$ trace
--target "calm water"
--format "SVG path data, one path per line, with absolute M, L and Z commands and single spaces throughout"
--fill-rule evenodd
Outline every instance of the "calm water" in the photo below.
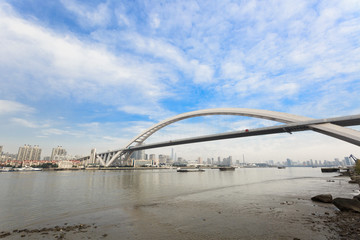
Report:
M 0 199 L 0 230 L 8 230 L 40 227 L 67 223 L 71 224 L 84 223 L 89 224 L 96 223 L 99 227 L 97 231 L 109 233 L 109 238 L 121 235 L 123 239 L 164 239 L 170 237 L 174 239 L 269 239 L 274 238 L 287 239 L 298 234 L 304 234 L 308 227 L 306 223 L 312 211 L 319 211 L 309 199 L 313 196 L 322 193 L 330 193 L 334 196 L 351 197 L 355 194 L 358 187 L 347 183 L 348 178 L 335 178 L 337 174 L 321 173 L 320 168 L 289 168 L 283 169 L 269 168 L 239 169 L 233 172 L 222 172 L 218 170 L 209 170 L 197 173 L 178 173 L 174 170 L 112 171 L 79 171 L 0 173 L 1 192 Z M 335 210 L 327 206 L 326 211 Z M 289 225 L 285 230 L 283 224 Z M 336 182 L 328 182 L 331 178 Z

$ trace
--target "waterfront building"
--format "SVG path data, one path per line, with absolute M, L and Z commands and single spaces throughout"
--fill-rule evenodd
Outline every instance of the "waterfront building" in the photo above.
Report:
M 23 145 L 25 146 L 19 147 L 17 159 L 18 161 L 31 160 L 40 160 L 41 154 L 41 147 L 40 149 L 38 145 L 36 145 L 33 147 L 30 145 L 25 145 L 27 144 Z
M 163 163 L 162 164 L 166 163 L 168 158 L 169 158 L 169 156 L 160 154 L 159 157 L 159 163 Z
M 58 167 L 60 168 L 67 169 L 71 169 L 73 166 L 73 162 L 68 160 L 62 160 L 64 161 L 59 161 L 58 163 Z
M 152 166 L 153 164 L 154 163 L 150 160 L 134 160 L 134 167 L 143 167 Z
M 65 160 L 66 158 L 67 153 L 65 149 L 63 148 L 61 147 L 63 146 L 59 146 L 57 147 L 52 149 L 52 152 L 50 160 Z

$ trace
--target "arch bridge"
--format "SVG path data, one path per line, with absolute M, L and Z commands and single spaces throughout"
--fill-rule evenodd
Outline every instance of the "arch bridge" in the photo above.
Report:
M 344 126 L 360 125 L 360 115 L 354 115 L 334 118 L 322 119 L 315 119 L 287 113 L 272 111 L 255 109 L 239 108 L 216 108 L 214 109 L 207 109 L 189 112 L 177 115 L 173 117 L 160 122 L 154 125 L 135 137 L 123 148 L 98 154 L 93 151 L 91 155 L 81 159 L 91 163 L 100 163 L 100 165 L 108 167 L 117 162 L 127 162 L 134 151 L 138 150 L 183 144 L 216 140 L 270 134 L 286 132 L 290 133 L 298 131 L 312 130 L 353 144 L 360 146 L 360 132 Z M 170 141 L 145 145 L 142 143 L 153 134 L 166 126 L 185 119 L 210 115 L 227 115 L 244 116 L 270 120 L 282 123 L 284 124 L 269 127 L 261 128 L 210 135 Z

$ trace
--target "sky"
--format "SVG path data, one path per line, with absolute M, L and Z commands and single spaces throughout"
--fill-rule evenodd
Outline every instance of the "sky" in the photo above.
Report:
M 124 147 L 131 139 L 156 123 L 185 112 L 211 108 L 241 108 L 262 109 L 289 113 L 314 118 L 324 118 L 360 114 L 360 0 L 333 1 L 329 0 L 237 1 L 224 0 L 216 1 L 182 1 L 53 0 L 49 1 L 29 0 L 0 0 L 0 142 L 4 152 L 17 153 L 19 147 L 25 144 L 38 145 L 43 149 L 42 156 L 49 156 L 53 147 L 62 146 L 72 155 L 88 155 L 92 147 L 100 152 Z M 288 134 L 283 134 L 224 140 L 173 147 L 178 157 L 189 159 L 231 156 L 251 162 L 260 162 L 268 160 L 285 161 L 288 157 L 295 161 L 340 159 L 351 154 L 360 157 L 360 150 L 358 146 L 311 131 Z M 254 118 L 234 116 L 211 116 L 188 119 L 168 126 L 151 136 L 146 143 L 275 125 L 279 123 Z M 170 154 L 171 148 L 147 150 L 147 153 Z

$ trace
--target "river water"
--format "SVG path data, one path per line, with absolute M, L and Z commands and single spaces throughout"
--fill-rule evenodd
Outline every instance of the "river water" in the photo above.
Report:
M 113 239 L 295 239 L 330 239 L 333 234 L 320 219 L 323 214 L 330 215 L 337 211 L 333 205 L 315 203 L 310 200 L 312 196 L 323 193 L 330 193 L 335 197 L 351 197 L 357 193 L 358 186 L 348 184 L 348 178 L 336 177 L 338 173 L 321 173 L 320 168 L 239 168 L 234 171 L 222 171 L 211 169 L 201 172 L 178 173 L 173 169 L 150 170 L 96 171 L 16 172 L 0 174 L 1 191 L 0 200 L 0 231 L 10 231 L 24 228 L 31 229 L 57 225 L 86 224 L 93 226 L 80 234 L 64 235 L 68 239 L 102 238 Z M 39 235 L 28 235 L 28 239 L 38 239 Z M 21 235 L 12 235 L 8 238 L 18 239 Z

